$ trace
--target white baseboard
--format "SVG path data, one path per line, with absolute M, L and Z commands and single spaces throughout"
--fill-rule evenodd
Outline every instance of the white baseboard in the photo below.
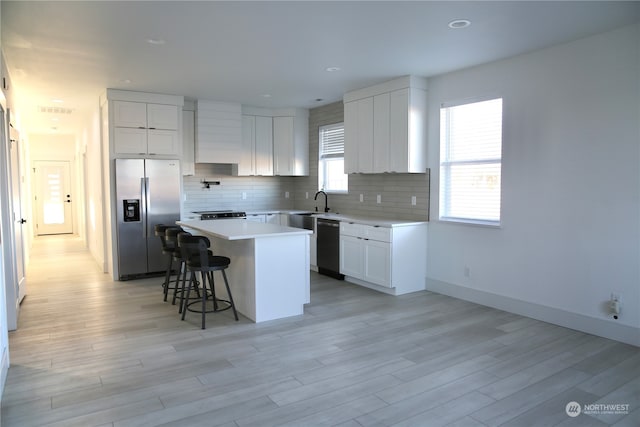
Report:
M 482 291 L 428 278 L 427 283 L 427 290 L 498 309 L 584 332 L 640 347 L 640 329 L 606 320 L 591 317 L 554 308 Z
M 4 347 L 2 357 L 0 363 L 1 363 L 0 368 L 0 404 L 1 406 L 2 397 L 8 373 L 9 365 L 9 356 L 8 347 Z M 1 420 L 0 423 L 1 426 Z

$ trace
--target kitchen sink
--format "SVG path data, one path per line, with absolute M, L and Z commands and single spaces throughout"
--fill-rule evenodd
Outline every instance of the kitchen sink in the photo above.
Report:
M 289 214 L 289 226 L 303 229 L 314 230 L 315 219 L 312 212 L 305 212 L 299 213 Z

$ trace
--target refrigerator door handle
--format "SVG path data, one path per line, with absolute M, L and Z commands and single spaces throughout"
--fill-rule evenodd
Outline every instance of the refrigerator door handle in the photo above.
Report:
M 143 238 L 147 238 L 147 221 L 148 199 L 148 194 L 149 184 L 148 179 L 148 177 L 141 178 L 141 196 L 142 198 L 141 203 L 141 207 L 142 213 L 141 211 L 142 228 Z

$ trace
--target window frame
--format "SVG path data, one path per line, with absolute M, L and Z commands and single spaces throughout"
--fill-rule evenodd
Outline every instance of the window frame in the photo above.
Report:
M 455 102 L 441 104 L 439 120 L 440 124 L 439 152 L 439 196 L 438 219 L 443 222 L 485 226 L 496 228 L 500 228 L 503 220 L 502 199 L 503 192 L 502 177 L 502 169 L 504 145 L 504 97 L 499 95 L 489 96 L 462 100 Z M 444 120 L 442 115 L 444 110 L 462 106 L 496 100 L 500 100 L 501 105 L 500 116 L 500 142 L 499 157 L 453 160 L 448 156 L 451 152 L 451 142 L 448 138 L 449 134 L 448 129 L 449 123 L 447 123 L 447 129 L 443 129 L 442 124 Z M 450 195 L 447 191 L 449 187 L 446 174 L 451 172 L 452 166 L 479 166 L 497 164 L 499 169 L 498 219 L 484 218 L 478 215 L 472 216 L 455 216 L 446 211 Z
M 327 160 L 336 159 L 340 159 L 344 162 L 344 122 L 339 122 L 333 123 L 318 126 L 318 190 L 324 191 L 329 194 L 348 194 L 348 174 L 345 173 L 346 179 L 346 189 L 326 189 L 327 179 Z M 330 130 L 336 128 L 342 128 L 343 135 L 342 150 L 340 154 L 323 154 L 323 131 Z

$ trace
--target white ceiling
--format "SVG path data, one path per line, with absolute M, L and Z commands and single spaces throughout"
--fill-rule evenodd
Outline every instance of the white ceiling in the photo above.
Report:
M 630 24 L 640 20 L 640 1 L 542 1 L 538 2 L 374 1 L 256 1 L 69 1 L 1 1 L 2 28 L 2 46 L 12 82 L 12 92 L 18 101 L 22 127 L 30 133 L 49 133 L 55 126 L 58 133 L 80 133 L 97 107 L 98 97 L 106 87 L 182 95 L 190 98 L 240 102 L 247 105 L 282 107 L 313 107 L 340 100 L 344 92 L 409 74 L 427 77 L 515 55 Z M 454 30 L 447 27 L 448 22 L 458 18 L 470 19 L 471 27 Z M 38 107 L 58 107 L 73 112 L 41 113 Z M 148 39 L 163 39 L 163 45 L 150 44 Z M 339 67 L 341 71 L 327 72 L 326 67 Z

